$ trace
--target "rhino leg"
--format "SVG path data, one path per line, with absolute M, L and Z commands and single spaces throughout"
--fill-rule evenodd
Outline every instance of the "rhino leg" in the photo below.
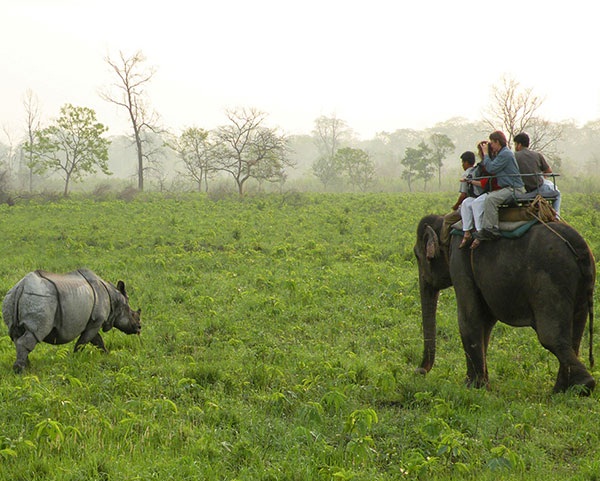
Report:
M 38 342 L 34 335 L 31 332 L 27 331 L 16 340 L 15 339 L 16 355 L 16 360 L 13 366 L 13 370 L 17 373 L 21 373 L 25 368 L 28 363 L 28 357 L 29 353 L 33 350 Z
M 93 332 L 85 331 L 79 338 L 76 343 L 74 348 L 75 352 L 79 351 L 86 343 L 90 343 L 100 349 L 106 353 L 108 352 L 105 346 L 101 335 L 97 332 L 92 336 Z
M 98 334 L 97 332 L 96 336 L 91 339 L 91 344 L 95 346 L 101 350 L 106 353 L 108 353 L 108 351 L 105 346 L 102 338 L 99 332 Z

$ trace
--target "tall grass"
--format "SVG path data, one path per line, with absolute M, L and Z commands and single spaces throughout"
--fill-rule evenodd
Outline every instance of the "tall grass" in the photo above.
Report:
M 170 198 L 152 197 L 130 202 L 65 201 L 0 207 L 0 292 L 5 292 L 30 269 L 68 271 L 85 265 L 109 281 L 125 280 L 133 308 L 142 307 L 143 332 L 139 338 L 112 331 L 103 335 L 111 354 L 105 355 L 91 347 L 73 355 L 72 346 L 37 345 L 25 375 L 13 375 L 14 349 L 4 326 L 0 328 L 0 480 L 109 480 L 186 479 L 243 480 L 548 479 L 596 479 L 600 467 L 597 393 L 586 399 L 573 394 L 550 395 L 558 366 L 555 358 L 540 346 L 531 330 L 496 327 L 489 352 L 491 391 L 469 390 L 463 386 L 465 363 L 456 322 L 456 306 L 452 290 L 442 292 L 438 317 L 439 345 L 436 366 L 426 378 L 413 374 L 422 350 L 417 272 L 412 249 L 416 224 L 423 214 L 446 211 L 454 195 L 367 194 L 363 195 L 290 194 L 216 199 L 198 195 Z M 598 228 L 600 196 L 565 196 L 563 215 L 584 234 L 596 252 L 600 252 Z

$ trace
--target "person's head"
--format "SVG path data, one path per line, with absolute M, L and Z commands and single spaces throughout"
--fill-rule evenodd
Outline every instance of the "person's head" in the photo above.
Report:
M 489 136 L 490 145 L 489 146 L 490 150 L 496 153 L 503 148 L 507 146 L 507 141 L 506 137 L 503 132 L 499 131 L 493 131 Z
M 463 170 L 465 170 L 468 168 L 473 166 L 475 162 L 475 154 L 471 151 L 465 151 L 465 152 L 461 154 L 460 158 L 462 163 Z
M 514 137 L 515 148 L 518 152 L 522 148 L 528 148 L 530 144 L 530 139 L 527 133 L 521 132 Z

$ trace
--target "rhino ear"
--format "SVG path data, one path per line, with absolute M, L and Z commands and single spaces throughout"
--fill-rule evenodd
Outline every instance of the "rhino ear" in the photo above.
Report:
M 440 248 L 439 243 L 439 239 L 437 234 L 431 226 L 427 225 L 425 230 L 424 239 L 426 247 L 426 259 L 430 260 L 438 256 Z
M 125 285 L 123 281 L 119 280 L 117 284 L 117 288 L 123 295 L 123 296 L 127 297 L 126 291 L 125 289 Z

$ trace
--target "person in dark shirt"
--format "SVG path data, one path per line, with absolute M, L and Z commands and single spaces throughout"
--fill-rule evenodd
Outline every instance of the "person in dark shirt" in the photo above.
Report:
M 542 195 L 558 192 L 558 196 L 553 202 L 553 209 L 559 214 L 560 210 L 561 198 L 560 193 L 552 181 L 546 178 L 543 174 L 551 174 L 553 171 L 542 154 L 529 149 L 530 141 L 529 135 L 523 132 L 518 134 L 514 137 L 515 151 L 515 155 L 526 191 L 531 192 L 536 191 Z

